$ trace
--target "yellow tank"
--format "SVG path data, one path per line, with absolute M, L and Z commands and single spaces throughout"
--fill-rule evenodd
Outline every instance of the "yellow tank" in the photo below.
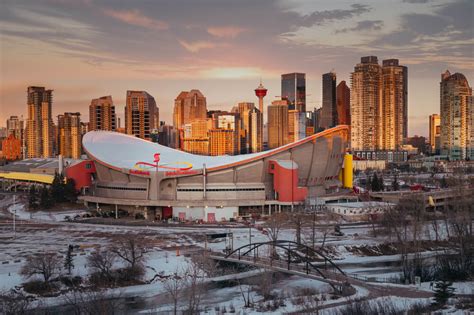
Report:
M 353 162 L 353 156 L 350 154 L 345 154 L 344 159 L 343 178 L 343 187 L 346 188 L 353 188 L 353 165 L 352 160 Z

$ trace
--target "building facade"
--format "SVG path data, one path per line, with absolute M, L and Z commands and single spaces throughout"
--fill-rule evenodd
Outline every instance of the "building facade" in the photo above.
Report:
M 407 88 L 408 80 L 407 67 L 399 65 L 399 59 L 383 60 L 382 67 L 382 97 L 381 116 L 382 124 L 381 137 L 382 145 L 381 149 L 386 150 L 395 150 L 400 148 L 407 136 L 407 121 L 408 113 Z
M 288 113 L 288 143 L 294 142 L 304 138 L 306 137 L 306 117 L 304 112 L 300 112 L 296 110 L 289 110 Z
M 321 127 L 325 129 L 330 128 L 336 125 L 338 120 L 337 114 L 336 99 L 336 73 L 332 72 L 322 74 L 322 112 Z
M 284 145 L 289 143 L 288 138 L 288 118 L 289 102 L 286 100 L 282 100 L 278 101 L 273 101 L 271 105 L 267 107 L 268 119 L 268 124 L 267 128 L 268 134 L 268 148 L 273 149 Z
M 383 66 L 378 65 L 378 60 L 376 56 L 361 57 L 361 62 L 355 66 L 354 71 L 351 75 L 350 107 L 351 111 L 351 149 L 356 150 L 395 150 L 399 149 L 407 135 L 407 68 L 399 65 L 398 59 L 383 60 Z
M 27 158 L 44 157 L 52 157 L 55 155 L 54 148 L 54 126 L 52 118 L 52 105 L 53 99 L 52 94 L 52 90 L 47 90 L 43 87 L 30 86 L 27 90 L 27 100 L 28 116 L 26 126 L 26 138 Z
M 151 140 L 151 131 L 159 126 L 159 111 L 154 98 L 151 95 L 144 91 L 132 91 L 128 90 L 126 95 L 125 118 L 125 129 L 127 134 L 146 140 Z
M 293 207 L 335 191 L 341 184 L 338 178 L 344 157 L 348 132 L 347 126 L 340 126 L 273 150 L 253 154 L 221 157 L 193 155 L 115 132 L 89 132 L 84 138 L 84 149 L 96 168 L 89 193 L 79 198 L 86 203 L 103 208 L 119 209 L 141 213 L 149 219 L 174 217 L 180 220 L 220 221 L 256 213 L 261 214 L 271 214 L 278 211 L 290 211 Z M 154 153 L 160 153 L 160 165 L 153 165 Z M 221 129 L 220 133 L 229 133 Z
M 209 132 L 209 155 L 213 156 L 228 155 L 233 155 L 238 154 L 238 148 L 235 147 L 235 135 L 234 130 L 230 129 L 210 129 Z
M 2 140 L 2 153 L 4 158 L 9 161 L 18 160 L 22 158 L 21 144 L 21 140 L 17 138 L 16 137 L 14 133 L 11 133 L 7 138 Z
M 439 115 L 437 114 L 433 114 L 429 116 L 429 142 L 432 154 L 439 154 L 440 152 L 440 140 L 441 128 L 440 124 L 441 120 Z
M 249 111 L 248 115 L 249 119 L 249 129 L 248 133 L 249 153 L 255 153 L 263 151 L 263 115 L 258 108 L 254 108 Z
M 447 155 L 450 160 L 460 160 L 469 158 L 471 144 L 474 140 L 470 128 L 472 119 L 471 115 L 472 111 L 472 90 L 466 78 L 463 74 L 459 73 L 451 74 L 448 70 L 441 75 L 440 90 L 440 100 L 441 132 L 441 155 Z
M 115 107 L 113 103 L 112 96 L 105 96 L 92 100 L 89 109 L 89 130 L 95 130 L 116 131 L 116 118 Z
M 346 81 L 342 81 L 337 85 L 336 92 L 336 101 L 337 117 L 337 121 L 336 125 L 351 125 L 350 102 L 350 88 L 347 86 Z
M 80 112 L 73 113 L 67 112 L 62 115 L 58 115 L 58 142 L 59 154 L 66 158 L 80 159 L 82 152 L 82 143 L 81 145 L 82 136 L 80 116 Z
M 206 119 L 207 113 L 207 105 L 205 96 L 198 90 L 195 89 L 188 92 L 187 91 L 183 91 L 179 94 L 175 100 L 173 119 L 174 127 L 180 129 L 178 128 L 183 128 L 184 125 L 192 122 L 195 120 L 201 120 Z
M 290 110 L 297 110 L 301 112 L 306 112 L 306 86 L 305 73 L 289 73 L 281 75 L 281 98 L 288 100 L 289 104 L 288 106 Z

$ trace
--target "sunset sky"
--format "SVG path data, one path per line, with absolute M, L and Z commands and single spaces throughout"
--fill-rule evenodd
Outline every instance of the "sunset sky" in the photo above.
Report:
M 90 99 L 112 94 L 118 114 L 123 115 L 126 89 L 145 90 L 154 96 L 160 109 L 160 119 L 172 124 L 173 99 L 183 90 L 200 89 L 207 98 L 208 109 L 229 109 L 240 101 L 257 101 L 253 91 L 261 79 L 268 90 L 265 105 L 280 95 L 280 74 L 290 72 L 305 72 L 307 80 L 307 108 L 321 107 L 321 75 L 331 70 L 336 72 L 338 81 L 349 80 L 350 73 L 363 55 L 377 55 L 379 59 L 398 58 L 401 64 L 409 66 L 409 135 L 428 134 L 428 114 L 439 112 L 439 75 L 447 69 L 465 74 L 472 86 L 474 78 L 474 0 L 378 0 L 360 1 L 238 0 L 107 1 L 85 0 L 0 0 L 0 56 L 1 60 L 0 95 L 0 126 L 4 126 L 8 115 L 26 115 L 26 88 L 30 85 L 44 86 L 54 90 L 54 114 L 70 111 L 80 111 L 87 122 Z

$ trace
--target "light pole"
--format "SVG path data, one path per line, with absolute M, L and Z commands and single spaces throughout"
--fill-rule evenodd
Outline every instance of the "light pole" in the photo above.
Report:
M 13 226 L 14 238 L 16 238 L 16 208 L 15 204 L 16 202 L 15 197 L 17 196 L 13 195 L 13 214 L 12 212 L 13 218 Z

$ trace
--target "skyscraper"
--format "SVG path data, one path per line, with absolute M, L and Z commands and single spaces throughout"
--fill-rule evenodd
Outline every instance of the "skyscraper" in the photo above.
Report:
M 472 90 L 466 78 L 463 74 L 459 73 L 451 74 L 448 70 L 441 75 L 440 90 L 440 105 L 441 127 L 441 154 L 446 155 L 452 160 L 460 160 L 469 157 L 474 139 L 471 129 L 472 121 Z
M 23 137 L 24 121 L 17 116 L 11 116 L 7 119 L 6 123 L 7 129 L 7 136 L 11 134 L 13 134 L 17 139 L 21 139 Z
M 351 146 L 353 150 L 395 150 L 399 149 L 407 135 L 407 68 L 399 65 L 398 59 L 383 60 L 383 68 L 378 63 L 377 57 L 373 56 L 361 57 L 361 63 L 357 64 L 351 76 L 352 87 L 350 92 L 351 102 Z
M 381 141 L 379 137 L 381 128 L 381 121 L 380 117 L 381 107 L 381 99 L 382 71 L 376 56 L 361 57 L 361 62 L 355 66 L 354 71 L 351 75 L 351 134 L 351 146 L 353 150 L 375 150 L 381 148 Z
M 429 141 L 431 149 L 431 153 L 438 154 L 439 154 L 440 142 L 440 135 L 441 131 L 440 122 L 441 120 L 439 115 L 437 114 L 433 114 L 429 116 Z
M 226 155 L 232 155 L 236 154 L 237 149 L 235 148 L 234 133 L 233 129 L 210 129 L 209 132 L 209 153 L 211 156 Z
M 322 115 L 321 128 L 327 129 L 333 127 L 337 124 L 338 116 L 337 118 L 336 97 L 336 75 L 333 71 L 328 73 L 323 74 L 322 79 Z
M 41 157 L 54 157 L 54 134 L 52 116 L 52 90 L 47 90 L 43 87 L 30 86 L 27 90 L 27 100 L 28 114 L 26 136 L 27 156 L 28 158 Z
M 97 130 L 116 131 L 116 120 L 115 107 L 113 103 L 112 96 L 104 96 L 97 99 L 93 99 L 89 107 L 89 131 Z
M 236 108 L 236 111 L 239 115 L 241 124 L 240 128 L 241 148 L 241 153 L 250 153 L 250 139 L 251 135 L 250 130 L 250 125 L 251 121 L 250 113 L 255 107 L 254 103 L 246 102 L 240 102 Z
M 306 137 L 306 119 L 305 112 L 300 112 L 296 110 L 288 110 L 288 143 L 297 141 Z
M 290 73 L 281 75 L 281 98 L 288 100 L 289 104 L 288 109 L 291 110 L 297 110 L 301 112 L 306 112 L 306 88 L 305 73 Z
M 408 82 L 407 67 L 399 65 L 399 59 L 389 59 L 382 62 L 382 94 L 381 113 L 382 133 L 381 138 L 383 150 L 395 150 L 400 148 L 407 136 L 407 115 L 408 111 L 407 90 Z
M 268 124 L 267 128 L 268 132 L 268 147 L 271 149 L 279 147 L 288 143 L 288 135 L 289 137 L 288 128 L 288 110 L 289 106 L 287 100 L 281 100 L 279 101 L 273 101 L 271 105 L 268 108 Z
M 75 113 L 67 112 L 62 115 L 58 115 L 58 142 L 59 152 L 63 157 L 70 158 L 79 159 L 81 155 L 82 148 L 81 141 L 82 138 L 81 133 L 81 128 L 80 113 L 78 112 Z
M 350 88 L 346 85 L 346 81 L 342 81 L 337 85 L 336 92 L 336 97 L 337 119 L 337 125 L 351 125 L 350 112 Z
M 263 116 L 261 112 L 257 108 L 253 108 L 248 112 L 249 120 L 249 135 L 248 139 L 249 145 L 249 153 L 254 153 L 259 152 L 263 150 Z
M 151 95 L 144 91 L 127 91 L 126 97 L 125 116 L 125 127 L 126 133 L 147 140 L 151 140 L 151 130 L 159 127 L 159 112 L 155 100 Z
M 188 92 L 187 91 L 183 91 L 176 97 L 175 101 L 173 117 L 174 128 L 183 128 L 184 125 L 190 123 L 195 120 L 201 120 L 206 119 L 207 113 L 206 97 L 198 90 L 195 89 Z

